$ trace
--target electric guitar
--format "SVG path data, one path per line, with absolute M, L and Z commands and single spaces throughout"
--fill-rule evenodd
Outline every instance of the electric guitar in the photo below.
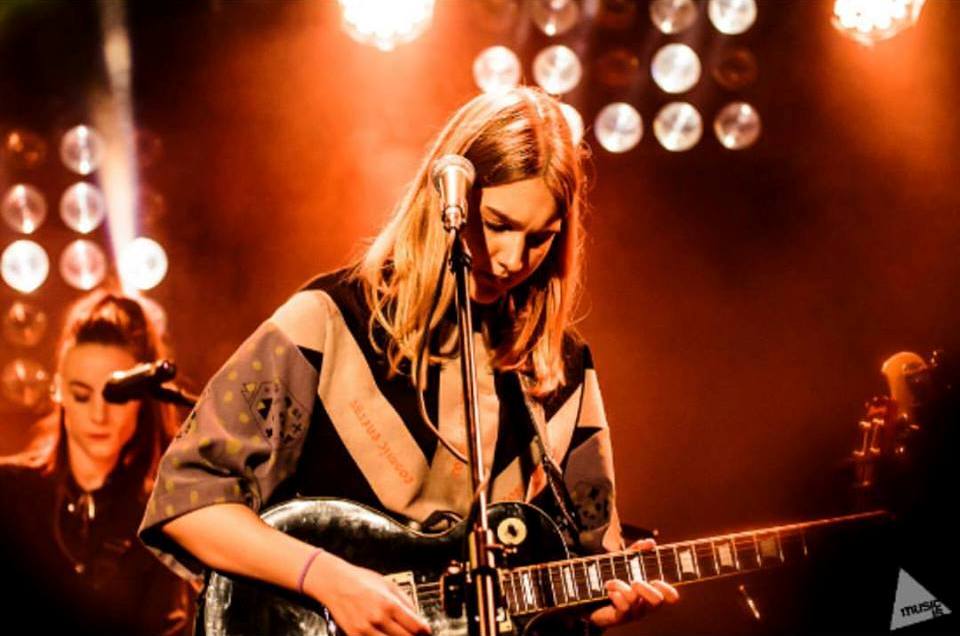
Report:
M 504 550 L 499 576 L 503 610 L 498 617 L 501 634 L 562 633 L 545 619 L 565 609 L 583 607 L 607 600 L 605 580 L 664 580 L 676 586 L 741 574 L 802 559 L 808 555 L 808 535 L 821 528 L 883 519 L 888 513 L 879 511 L 766 528 L 662 545 L 645 552 L 630 551 L 571 558 L 559 529 L 544 512 L 526 503 L 498 503 L 488 507 L 489 525 Z M 464 538 L 468 530 L 463 522 L 440 534 L 423 534 L 367 507 L 343 499 L 292 499 L 269 509 L 261 516 L 269 525 L 363 567 L 375 570 L 394 581 L 432 628 L 434 636 L 459 636 L 467 633 L 466 619 L 459 603 L 448 613 L 443 604 L 457 594 L 450 563 L 464 561 Z M 210 573 L 197 616 L 197 633 L 209 636 L 298 635 L 335 636 L 340 633 L 331 614 L 311 599 L 262 583 L 214 572 Z

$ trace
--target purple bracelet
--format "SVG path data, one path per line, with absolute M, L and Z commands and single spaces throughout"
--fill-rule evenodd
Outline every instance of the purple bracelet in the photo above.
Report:
M 302 595 L 305 593 L 303 588 L 306 576 L 312 564 L 318 555 L 325 551 L 320 548 L 315 548 L 310 554 L 306 560 L 299 574 L 297 586 L 298 592 Z

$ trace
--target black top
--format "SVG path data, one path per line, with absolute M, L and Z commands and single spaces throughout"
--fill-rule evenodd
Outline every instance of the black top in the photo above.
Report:
M 144 509 L 143 472 L 118 466 L 99 489 L 87 492 L 77 485 L 70 470 L 63 468 L 47 476 L 35 468 L 13 465 L 0 465 L 0 509 L 4 518 L 0 531 L 0 556 L 7 588 L 0 595 L 0 607 L 6 628 L 11 620 L 31 627 L 31 632 L 55 632 L 57 627 L 69 628 L 69 634 L 97 633 L 135 635 L 188 634 L 190 603 L 189 586 L 163 566 L 136 538 L 136 530 Z

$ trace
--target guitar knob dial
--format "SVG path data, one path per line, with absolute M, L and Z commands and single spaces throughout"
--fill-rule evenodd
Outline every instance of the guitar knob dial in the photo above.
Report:
M 515 546 L 521 544 L 526 539 L 527 533 L 526 525 L 522 519 L 515 517 L 511 517 L 505 519 L 498 524 L 496 532 L 499 542 L 504 545 L 509 546 Z

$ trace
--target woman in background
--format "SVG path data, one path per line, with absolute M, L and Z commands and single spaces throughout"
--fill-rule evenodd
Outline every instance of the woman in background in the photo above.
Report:
M 18 455 L 0 459 L 0 505 L 4 519 L 0 533 L 7 592 L 0 600 L 5 620 L 20 619 L 42 632 L 60 624 L 72 633 L 186 634 L 191 603 L 189 586 L 170 572 L 138 542 L 135 533 L 153 484 L 159 459 L 176 429 L 177 415 L 173 407 L 146 399 L 110 405 L 101 393 L 111 374 L 166 355 L 161 335 L 139 301 L 97 290 L 77 302 L 69 309 L 57 349 L 54 389 L 55 411 L 36 425 L 32 442 Z

